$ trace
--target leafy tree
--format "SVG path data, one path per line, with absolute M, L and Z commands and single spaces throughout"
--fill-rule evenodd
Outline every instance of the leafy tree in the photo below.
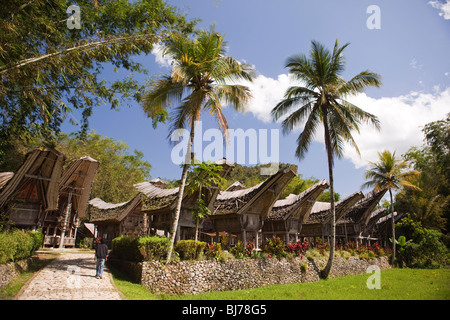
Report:
M 115 140 L 101 135 L 94 132 L 90 132 L 85 140 L 81 140 L 74 135 L 60 134 L 56 148 L 67 157 L 67 163 L 74 159 L 88 155 L 101 163 L 94 180 L 91 193 L 91 198 L 100 198 L 106 202 L 117 203 L 124 202 L 132 199 L 137 194 L 133 184 L 147 180 L 150 176 L 151 164 L 144 160 L 143 152 L 135 150 L 131 153 L 128 146 L 124 142 Z
M 389 190 L 392 218 L 392 238 L 396 240 L 395 233 L 395 225 L 392 189 L 410 188 L 418 190 L 422 190 L 411 182 L 416 180 L 421 173 L 415 170 L 410 170 L 410 164 L 405 160 L 397 159 L 395 156 L 395 152 L 392 153 L 386 150 L 378 153 L 379 157 L 379 162 L 370 162 L 370 168 L 365 171 L 365 177 L 368 181 L 362 187 L 375 187 L 375 191 L 385 190 Z M 395 256 L 396 244 L 393 240 L 392 263 L 395 261 Z
M 37 133 L 41 134 L 48 140 L 54 138 L 65 118 L 74 110 L 79 109 L 82 114 L 81 132 L 86 136 L 88 128 L 88 119 L 95 106 L 105 103 L 116 109 L 122 101 L 129 99 L 140 101 L 143 85 L 133 78 L 133 74 L 147 72 L 142 64 L 133 61 L 132 57 L 141 54 L 148 54 L 156 43 L 164 40 L 168 31 L 177 30 L 186 34 L 191 31 L 194 23 L 188 23 L 183 16 L 177 13 L 176 9 L 159 0 L 116 1 L 112 0 L 79 0 L 75 2 L 64 0 L 4 0 L 0 14 L 0 118 L 0 159 L 5 151 L 15 147 L 8 142 L 15 136 L 25 140 Z M 102 78 L 102 71 L 107 66 L 112 66 L 116 71 L 121 68 L 129 74 L 125 77 L 110 81 Z M 72 12 L 67 8 L 74 4 L 80 8 L 80 29 L 69 27 Z
M 437 121 L 426 124 L 423 130 L 425 137 L 425 145 L 421 147 L 412 147 L 403 157 L 412 163 L 415 169 L 422 172 L 416 184 L 424 191 L 419 192 L 413 189 L 405 189 L 398 193 L 396 197 L 396 209 L 401 212 L 408 213 L 418 221 L 420 221 L 424 227 L 438 230 L 448 234 L 450 218 L 450 172 L 449 168 L 450 160 L 449 144 L 448 140 L 450 132 L 450 125 L 449 116 L 444 120 Z
M 208 31 L 201 29 L 196 37 L 188 38 L 178 33 L 172 33 L 164 48 L 164 54 L 171 56 L 174 61 L 171 74 L 162 77 L 145 93 L 142 103 L 144 111 L 155 121 L 166 120 L 169 114 L 168 109 L 173 106 L 170 133 L 189 125 L 190 133 L 185 163 L 183 167 L 180 186 L 175 213 L 171 230 L 171 245 L 168 252 L 167 264 L 170 260 L 177 230 L 187 173 L 191 162 L 191 153 L 194 136 L 194 129 L 195 121 L 199 120 L 203 111 L 207 111 L 216 118 L 220 129 L 228 136 L 228 126 L 227 121 L 222 111 L 223 103 L 230 104 L 238 111 L 242 111 L 251 97 L 249 89 L 245 86 L 228 83 L 242 79 L 251 81 L 253 77 L 253 71 L 246 64 L 242 64 L 233 58 L 225 55 L 226 44 L 223 36 L 212 28 Z
M 195 233 L 195 241 L 198 241 L 198 230 L 200 221 L 211 214 L 210 210 L 202 197 L 204 197 L 203 191 L 205 187 L 216 187 L 220 189 L 223 184 L 226 180 L 221 176 L 222 166 L 212 163 L 201 162 L 193 165 L 192 169 L 188 172 L 186 190 L 189 195 L 198 192 L 198 197 L 192 209 L 193 218 L 196 226 Z
M 352 136 L 351 132 L 355 130 L 359 133 L 359 124 L 368 123 L 379 129 L 379 122 L 376 116 L 366 112 L 345 100 L 346 96 L 362 92 L 367 88 L 371 86 L 377 87 L 381 86 L 380 75 L 369 71 L 362 71 L 347 82 L 341 76 L 345 68 L 343 53 L 348 44 L 339 47 L 337 39 L 332 53 L 317 41 L 312 41 L 312 46 L 309 57 L 303 54 L 290 57 L 287 61 L 286 66 L 291 74 L 300 82 L 300 86 L 295 86 L 288 88 L 282 101 L 278 103 L 272 111 L 273 118 L 277 120 L 284 116 L 288 115 L 282 122 L 283 133 L 288 133 L 304 121 L 304 128 L 297 140 L 296 156 L 300 159 L 304 157 L 320 124 L 323 124 L 324 130 L 325 145 L 328 159 L 329 179 L 331 199 L 331 234 L 330 255 L 326 266 L 322 272 L 322 276 L 326 278 L 330 272 L 334 256 L 335 238 L 335 207 L 333 169 L 334 157 L 341 157 L 343 153 L 344 143 L 349 143 L 359 152 L 358 148 Z
M 406 217 L 396 224 L 396 230 L 399 235 L 399 241 L 402 248 L 399 252 L 398 259 L 401 265 L 405 263 L 407 267 L 418 268 L 436 268 L 448 266 L 449 261 L 448 252 L 445 246 L 440 240 L 442 234 L 435 230 L 424 228 L 420 222 L 415 220 L 410 217 Z M 403 240 L 410 239 L 407 241 L 401 241 Z

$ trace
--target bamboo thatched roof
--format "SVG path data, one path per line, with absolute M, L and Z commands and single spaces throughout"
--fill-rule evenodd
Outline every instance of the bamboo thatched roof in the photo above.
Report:
M 305 222 L 306 224 L 319 223 L 325 224 L 329 222 L 331 218 L 331 204 L 327 202 L 315 202 L 308 218 Z M 340 218 L 347 213 L 349 208 L 350 208 L 357 202 L 363 198 L 363 194 L 360 190 L 339 201 L 335 203 L 335 218 L 337 222 Z
M 176 199 L 179 192 L 179 187 L 167 189 L 161 184 L 161 180 L 158 178 L 151 181 L 138 183 L 134 185 L 135 189 L 140 193 L 144 195 L 142 198 L 142 210 L 155 213 L 157 211 L 174 209 L 176 204 Z M 205 187 L 205 193 L 208 189 L 206 202 L 211 209 L 219 191 L 217 187 Z M 224 158 L 215 162 L 215 164 L 222 166 L 221 176 L 225 177 L 234 165 L 234 164 Z M 190 195 L 186 192 L 183 193 L 183 203 L 189 199 L 193 200 L 194 195 Z
M 92 223 L 105 222 L 119 222 L 123 220 L 132 210 L 138 206 L 141 200 L 141 194 L 137 194 L 134 198 L 126 202 L 119 203 L 115 204 L 108 203 L 99 198 L 95 198 L 89 201 L 89 207 L 90 217 L 89 221 Z
M 59 185 L 61 177 L 62 169 L 65 160 L 65 156 L 54 149 L 46 148 L 36 148 L 26 154 L 25 159 L 17 171 L 4 185 L 0 193 L 0 209 L 3 207 L 28 185 L 34 180 L 39 182 L 42 194 L 39 195 L 43 209 L 47 211 L 58 210 Z
M 214 205 L 214 209 L 212 215 L 221 215 L 234 213 L 241 214 L 245 211 L 251 211 L 252 213 L 259 214 L 265 217 L 268 215 L 279 196 L 286 186 L 296 174 L 292 166 L 286 166 L 264 181 L 252 187 L 233 191 L 221 191 L 217 197 Z M 264 208 L 260 208 L 263 203 Z
M 175 206 L 175 202 L 179 191 L 179 187 L 167 189 L 160 188 L 149 182 L 143 182 L 134 185 L 135 189 L 146 197 L 142 197 L 142 210 L 148 211 L 161 210 L 159 209 L 171 208 Z M 184 193 L 184 197 L 186 197 L 187 193 Z
M 387 209 L 385 208 L 381 208 L 371 213 L 368 221 L 364 228 L 363 232 L 362 233 L 363 236 L 369 236 L 369 235 L 375 226 L 378 221 L 384 216 L 387 211 Z
M 387 190 L 382 190 L 377 192 L 374 190 L 365 195 L 364 198 L 357 202 L 347 213 L 344 218 L 347 222 L 360 223 L 366 226 L 371 216 L 371 214 L 374 210 L 376 206 L 385 194 Z
M 100 163 L 96 160 L 88 156 L 86 156 L 73 160 L 64 171 L 59 185 L 61 196 L 67 196 L 72 192 L 72 201 L 74 208 L 77 212 L 79 217 L 82 218 L 86 215 L 86 211 L 94 179 Z
M 308 217 L 314 204 L 316 200 L 324 190 L 329 186 L 327 180 L 322 180 L 320 181 L 301 193 L 297 195 L 291 194 L 287 197 L 285 199 L 277 200 L 273 206 L 272 210 L 268 216 L 267 220 L 278 220 L 283 219 L 285 220 L 291 217 L 295 217 L 299 219 L 303 219 Z
M 241 182 L 237 181 L 235 182 L 226 189 L 225 191 L 234 191 L 246 189 L 244 185 Z
M 14 173 L 12 172 L 0 172 L 0 191 L 6 184 L 14 175 Z

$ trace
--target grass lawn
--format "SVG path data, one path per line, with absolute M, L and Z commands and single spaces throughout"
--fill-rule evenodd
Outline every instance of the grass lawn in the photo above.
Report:
M 381 271 L 381 289 L 368 289 L 366 283 L 370 274 L 363 274 L 318 281 L 311 283 L 304 283 L 281 285 L 275 285 L 247 290 L 226 291 L 203 294 L 178 296 L 160 295 L 154 295 L 150 293 L 142 286 L 128 281 L 116 271 L 112 270 L 115 284 L 128 300 L 158 300 L 162 299 L 173 300 L 287 300 L 406 300 L 450 300 L 450 269 L 390 269 Z

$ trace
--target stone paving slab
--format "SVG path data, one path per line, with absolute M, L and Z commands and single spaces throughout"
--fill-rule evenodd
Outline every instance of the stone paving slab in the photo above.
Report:
M 95 279 L 95 262 L 93 253 L 84 253 L 66 252 L 62 251 L 57 258 L 34 276 L 22 289 L 15 299 L 22 300 L 120 300 L 124 298 L 113 283 L 110 273 L 105 270 L 103 274 L 103 279 Z

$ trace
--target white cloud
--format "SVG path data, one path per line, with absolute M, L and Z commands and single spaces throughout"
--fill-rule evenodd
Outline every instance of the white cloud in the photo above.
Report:
M 360 158 L 354 149 L 349 146 L 345 148 L 344 157 L 351 161 L 357 169 L 368 165 L 368 161 L 376 161 L 378 157 L 377 153 L 386 149 L 393 151 L 399 156 L 405 153 L 412 146 L 421 146 L 423 142 L 423 134 L 422 129 L 424 125 L 430 122 L 443 119 L 450 110 L 450 87 L 442 90 L 436 85 L 431 93 L 419 92 L 411 92 L 405 95 L 394 97 L 372 98 L 363 93 L 347 99 L 364 110 L 377 116 L 381 123 L 381 130 L 378 131 L 367 125 L 360 125 L 360 135 L 355 131 L 353 135 L 362 156 Z M 260 75 L 251 84 L 247 83 L 254 96 L 247 111 L 254 114 L 259 119 L 264 122 L 273 121 L 269 111 L 282 99 L 287 88 L 292 85 L 296 85 L 287 74 L 281 74 L 275 79 Z M 323 143 L 323 131 L 321 128 L 316 134 L 315 141 Z M 301 126 L 295 132 L 300 132 Z
M 245 82 L 240 84 L 248 86 L 253 96 L 248 106 L 247 111 L 252 113 L 259 119 L 266 123 L 272 121 L 271 111 L 276 105 L 276 104 L 282 100 L 287 89 L 294 84 L 288 74 L 281 74 L 275 79 L 261 75 L 257 76 L 252 83 Z
M 438 14 L 443 17 L 444 17 L 445 20 L 449 20 L 450 18 L 450 0 L 446 0 L 445 4 L 437 0 L 432 0 L 434 1 L 429 1 L 428 4 L 429 4 L 435 8 L 440 10 L 441 12 Z
M 151 52 L 155 57 L 155 61 L 162 67 L 171 68 L 173 61 L 173 59 L 168 55 L 164 55 L 163 52 L 163 46 L 156 43 L 151 51 Z
M 351 160 L 357 168 L 363 167 L 367 165 L 367 161 L 376 161 L 378 157 L 377 153 L 386 149 L 392 151 L 396 151 L 397 156 L 403 154 L 412 146 L 422 146 L 424 137 L 422 130 L 423 126 L 430 122 L 443 119 L 449 111 L 450 99 L 450 87 L 440 92 L 428 93 L 423 93 L 411 92 L 410 94 L 397 97 L 388 97 L 377 99 L 371 98 L 363 94 L 347 99 L 364 110 L 377 116 L 381 123 L 381 130 L 379 131 L 365 125 L 360 127 L 360 134 L 355 133 L 353 136 L 361 152 L 361 159 L 352 148 L 346 148 L 345 157 Z

